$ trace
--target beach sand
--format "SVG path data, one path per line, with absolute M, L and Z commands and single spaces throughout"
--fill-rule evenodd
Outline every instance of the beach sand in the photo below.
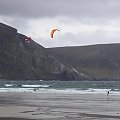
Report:
M 72 94 L 52 93 L 39 93 L 15 92 L 6 92 L 2 93 L 1 91 L 0 96 L 0 120 L 27 120 L 32 119 L 37 120 L 35 119 L 42 120 L 120 120 L 120 95 L 110 95 L 108 96 L 104 94 Z

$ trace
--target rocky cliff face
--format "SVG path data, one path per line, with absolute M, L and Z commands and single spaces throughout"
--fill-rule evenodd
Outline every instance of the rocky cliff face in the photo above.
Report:
M 96 79 L 101 80 L 120 80 L 120 44 L 103 44 L 99 45 L 83 46 L 69 47 L 53 48 L 49 48 L 48 51 L 53 54 L 53 55 L 64 63 L 64 64 L 68 64 L 72 66 L 77 70 L 92 76 Z
M 26 80 L 30 79 L 30 80 L 34 79 L 53 80 L 91 80 L 92 78 L 86 75 L 80 73 L 76 71 L 73 67 L 66 65 L 62 63 L 54 57 L 49 53 L 47 51 L 45 48 L 38 44 L 33 41 L 29 43 L 26 40 L 25 42 L 25 37 L 27 36 L 17 33 L 16 29 L 1 23 L 0 24 L 0 79 L 9 79 L 22 80 L 22 79 Z

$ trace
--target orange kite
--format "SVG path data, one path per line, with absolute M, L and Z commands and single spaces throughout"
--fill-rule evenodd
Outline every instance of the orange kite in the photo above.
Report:
M 50 35 L 52 39 L 54 34 L 56 31 L 60 31 L 57 29 L 53 29 L 50 34 Z

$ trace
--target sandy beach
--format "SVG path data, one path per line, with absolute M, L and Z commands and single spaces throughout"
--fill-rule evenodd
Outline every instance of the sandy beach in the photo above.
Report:
M 116 120 L 120 119 L 120 95 L 110 95 L 108 96 L 104 94 L 72 94 L 52 93 L 40 93 L 20 92 L 1 92 L 0 95 L 0 120 L 26 120 L 30 119 L 39 120 Z

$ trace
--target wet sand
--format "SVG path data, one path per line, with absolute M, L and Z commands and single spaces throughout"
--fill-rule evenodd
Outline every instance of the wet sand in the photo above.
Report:
M 29 119 L 40 120 L 119 120 L 120 118 L 120 95 L 110 95 L 108 96 L 104 94 L 72 94 L 52 93 L 24 93 L 26 92 L 16 93 L 10 92 L 8 93 L 0 93 L 0 120 L 31 120 Z

